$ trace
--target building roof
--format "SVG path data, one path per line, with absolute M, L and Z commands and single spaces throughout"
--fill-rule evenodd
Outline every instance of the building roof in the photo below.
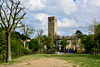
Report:
M 30 42 L 30 39 L 27 39 L 24 41 L 29 42 Z

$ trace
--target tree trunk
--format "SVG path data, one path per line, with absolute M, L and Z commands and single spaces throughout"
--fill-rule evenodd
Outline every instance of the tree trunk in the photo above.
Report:
M 98 55 L 99 53 L 99 43 L 98 45 Z
M 10 33 L 7 33 L 7 55 L 6 62 L 12 61 L 11 60 L 11 51 L 10 38 Z
M 42 42 L 41 45 L 41 55 L 42 53 L 42 49 L 43 51 L 42 46 Z

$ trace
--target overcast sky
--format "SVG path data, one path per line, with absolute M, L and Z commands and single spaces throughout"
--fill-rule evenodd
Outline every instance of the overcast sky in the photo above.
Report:
M 96 18 L 97 21 L 100 21 L 100 0 L 21 0 L 26 9 L 25 10 L 27 13 L 28 14 L 24 17 L 28 17 L 28 19 L 26 18 L 21 22 L 26 23 L 24 24 L 32 26 L 37 30 L 42 29 L 46 32 L 43 33 L 46 35 L 48 34 L 48 17 L 51 16 L 56 16 L 58 18 L 57 25 L 58 30 L 57 34 L 60 35 L 69 36 L 76 32 L 76 30 L 80 30 L 83 32 L 81 33 L 88 34 L 88 31 L 89 25 L 93 23 L 93 19 Z M 35 34 L 30 37 L 32 38 L 36 36 L 36 32 Z

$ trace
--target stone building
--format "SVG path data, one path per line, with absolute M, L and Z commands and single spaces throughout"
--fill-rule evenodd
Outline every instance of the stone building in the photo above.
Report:
M 59 36 L 56 41 L 55 47 L 57 50 L 58 51 L 62 50 L 61 49 L 60 41 L 64 38 L 69 39 L 68 41 L 69 43 L 70 44 L 65 47 L 67 48 L 71 48 L 75 49 L 75 45 L 72 44 L 72 39 L 71 41 L 72 37 L 73 36 L 63 36 L 57 35 L 57 22 L 57 17 L 53 16 L 54 17 L 48 17 L 48 36 L 51 35 L 52 37 L 57 36 L 55 35 Z M 79 45 L 81 44 L 77 44 L 76 47 L 78 49 L 81 47 Z
M 53 37 L 56 35 L 57 35 L 57 17 L 53 16 L 55 17 L 48 17 L 48 37 L 49 35 Z

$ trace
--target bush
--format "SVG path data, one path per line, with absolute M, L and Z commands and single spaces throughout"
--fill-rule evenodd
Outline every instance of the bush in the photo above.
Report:
M 57 52 L 57 49 L 50 49 L 50 52 Z
M 25 47 L 22 49 L 22 53 L 24 53 L 26 55 L 31 53 L 31 50 L 29 48 Z
M 34 53 L 34 51 L 38 51 L 39 48 L 39 44 L 37 39 L 32 39 L 29 44 L 29 49 L 33 51 Z
M 92 51 L 96 53 L 97 52 L 97 48 L 92 48 Z
M 0 56 L 0 61 L 5 61 L 6 59 L 6 54 L 1 53 Z
M 43 54 L 46 54 L 46 50 L 43 50 Z
M 57 53 L 57 50 L 55 49 L 50 49 L 50 51 L 46 51 L 46 54 L 55 54 L 56 51 Z
M 80 49 L 76 51 L 78 52 L 77 53 L 81 54 L 82 52 L 82 50 Z
M 86 50 L 85 49 L 83 50 L 84 49 L 79 49 L 78 48 L 77 53 L 82 54 L 84 54 Z
M 20 39 L 13 38 L 15 39 L 11 39 L 11 51 L 15 53 L 16 53 L 19 52 L 17 53 L 21 52 L 21 51 L 23 47 L 23 43 L 24 44 Z

